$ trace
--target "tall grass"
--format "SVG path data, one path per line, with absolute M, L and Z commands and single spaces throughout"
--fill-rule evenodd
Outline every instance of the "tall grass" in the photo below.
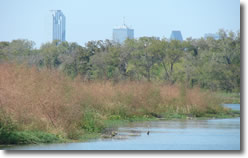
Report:
M 103 120 L 113 119 L 128 118 L 135 116 L 140 116 L 165 113 L 178 113 L 199 115 L 199 114 L 207 112 L 211 109 L 213 111 L 218 112 L 219 100 L 207 92 L 203 92 L 198 88 L 190 89 L 177 85 L 169 85 L 158 83 L 138 82 L 124 81 L 116 84 L 108 81 L 82 81 L 79 77 L 73 80 L 54 70 L 41 69 L 8 63 L 0 64 L 0 110 L 4 111 L 4 115 L 0 115 L 0 120 L 11 119 L 16 128 L 21 131 L 43 131 L 71 138 L 75 138 L 75 136 L 82 135 L 86 132 L 99 132 L 103 127 Z

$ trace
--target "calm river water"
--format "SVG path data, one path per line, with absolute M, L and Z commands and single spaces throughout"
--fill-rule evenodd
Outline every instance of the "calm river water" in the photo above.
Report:
M 4 150 L 240 150 L 240 117 L 236 118 L 226 119 L 195 120 L 181 120 L 159 121 L 154 121 L 130 123 L 125 126 L 118 128 L 118 135 L 113 138 L 105 139 L 98 139 L 87 142 L 77 143 L 53 144 L 33 145 L 17 146 L 6 148 Z M 236 110 L 240 110 L 240 104 L 226 104 L 225 106 Z M 147 131 L 151 131 L 148 136 Z

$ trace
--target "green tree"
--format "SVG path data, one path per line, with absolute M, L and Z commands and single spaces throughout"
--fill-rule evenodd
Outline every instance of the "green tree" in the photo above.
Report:
M 136 41 L 135 48 L 131 53 L 131 59 L 129 63 L 129 70 L 135 69 L 137 73 L 144 77 L 149 81 L 151 81 L 152 75 L 151 77 L 151 72 L 152 68 L 155 64 L 159 62 L 159 55 L 160 51 L 158 48 L 154 47 L 155 43 L 159 41 L 155 38 L 151 37 L 141 37 L 140 39 Z
M 27 55 L 27 56 L 31 54 L 33 52 L 31 52 L 34 47 L 35 43 L 33 41 L 23 40 L 13 40 L 9 45 L 9 53 L 13 55 L 20 56 Z
M 118 47 L 112 47 L 107 51 L 100 52 L 91 57 L 90 62 L 91 66 L 92 64 L 92 69 L 91 69 L 93 74 L 93 78 L 102 79 L 108 79 L 106 80 L 112 79 L 119 80 L 120 76 L 119 71 L 119 67 L 120 59 L 119 61 L 120 52 L 120 48 Z
M 0 62 L 2 59 L 2 61 L 7 59 L 8 49 L 10 43 L 8 42 L 0 42 Z
M 68 54 L 70 52 L 69 49 L 69 43 L 67 42 L 59 42 L 55 40 L 51 43 L 47 43 L 42 45 L 40 49 L 41 56 L 43 57 L 42 64 L 43 65 L 47 68 L 51 69 L 54 68 L 58 68 L 62 62 L 63 58 L 63 55 Z
M 173 83 L 176 81 L 176 78 L 174 74 L 174 68 L 175 64 L 179 63 L 181 59 L 184 55 L 184 52 L 186 48 L 186 44 L 177 40 L 173 40 L 169 42 L 168 42 L 164 40 L 162 42 L 162 50 L 160 55 L 161 63 L 164 69 L 165 73 L 165 80 L 167 80 Z

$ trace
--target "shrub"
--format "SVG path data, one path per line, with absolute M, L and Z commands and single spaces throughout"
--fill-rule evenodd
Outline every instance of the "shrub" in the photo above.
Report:
M 109 81 L 83 81 L 78 77 L 73 80 L 54 70 L 40 69 L 33 67 L 28 67 L 24 65 L 19 65 L 7 63 L 2 63 L 0 66 L 0 106 L 1 110 L 0 121 L 0 135 L 1 141 L 9 142 L 2 137 L 11 136 L 11 142 L 17 141 L 16 137 L 20 137 L 19 142 L 36 142 L 41 140 L 41 135 L 37 136 L 30 133 L 17 133 L 14 131 L 41 131 L 45 133 L 50 133 L 64 137 L 75 139 L 90 132 L 100 132 L 104 127 L 103 122 L 107 119 L 111 119 L 115 120 L 120 119 L 139 118 L 145 115 L 150 116 L 152 114 L 157 116 L 162 113 L 173 114 L 187 114 L 191 113 L 196 116 L 202 116 L 205 112 L 216 113 L 223 110 L 216 106 L 221 102 L 208 92 L 203 92 L 198 88 L 187 89 L 183 86 L 163 84 L 164 83 L 138 82 L 128 81 L 117 83 L 113 83 Z M 49 136 L 52 140 L 53 135 Z
M 5 116 L 7 115 L 0 109 L 0 144 L 8 144 L 12 142 L 11 139 L 11 138 L 16 130 L 16 126 L 13 122 L 11 118 L 9 116 Z

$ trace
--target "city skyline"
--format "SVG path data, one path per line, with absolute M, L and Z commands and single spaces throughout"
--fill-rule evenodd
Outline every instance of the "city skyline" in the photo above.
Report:
M 65 21 L 66 20 L 65 16 L 61 10 L 51 10 L 52 13 L 53 11 L 53 27 L 52 25 L 53 31 L 53 35 L 52 40 L 58 40 L 63 42 L 66 41 L 65 36 L 66 38 Z
M 123 23 L 124 24 L 120 26 L 113 29 L 113 36 L 112 40 L 117 43 L 123 44 L 126 39 L 134 39 L 134 29 L 132 29 L 125 24 L 125 20 Z
M 240 2 L 236 0 L 209 0 L 187 0 L 172 0 L 174 1 L 167 0 L 141 1 L 121 0 L 117 1 L 111 0 L 99 1 L 95 0 L 89 1 L 88 0 L 82 1 L 51 1 L 45 0 L 41 1 L 21 0 L 23 1 L 10 0 L 2 3 L 0 7 L 0 17 L 1 21 L 0 30 L 0 41 L 11 41 L 15 39 L 26 39 L 34 41 L 38 48 L 42 43 L 51 42 L 52 28 L 51 14 L 48 10 L 55 9 L 61 9 L 67 18 L 66 35 L 67 42 L 76 42 L 83 46 L 87 41 L 98 40 L 112 39 L 112 29 L 122 21 L 122 17 L 126 16 L 126 23 L 131 24 L 135 31 L 135 39 L 143 36 L 165 38 L 169 39 L 172 30 L 180 30 L 185 40 L 189 37 L 196 38 L 204 37 L 205 33 L 216 33 L 219 29 L 223 29 L 236 32 L 240 30 Z
M 176 40 L 183 41 L 183 37 L 181 31 L 179 30 L 173 30 L 170 37 L 170 40 Z
M 212 38 L 216 40 L 220 39 L 220 36 L 218 34 L 214 33 L 206 33 L 204 36 L 205 39 L 210 38 Z

